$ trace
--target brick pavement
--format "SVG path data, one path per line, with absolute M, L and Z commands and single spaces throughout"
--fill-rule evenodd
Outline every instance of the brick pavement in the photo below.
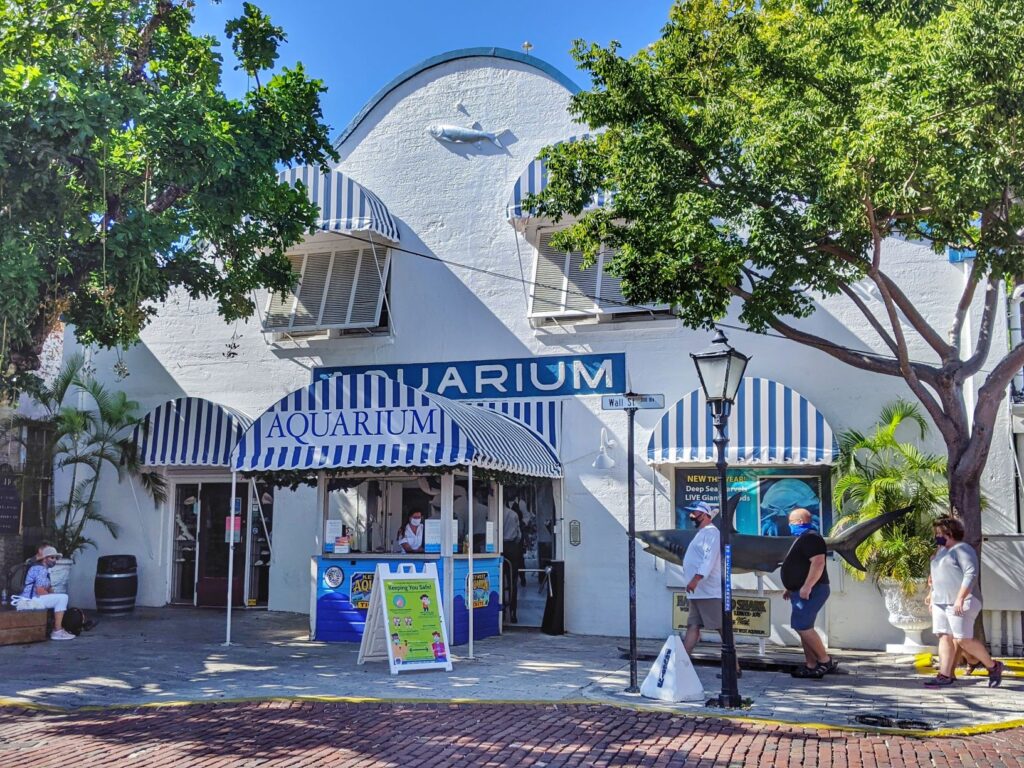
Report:
M 581 704 L 532 705 L 331 703 L 301 701 L 54 712 L 9 707 L 0 709 L 0 766 L 66 767 L 129 766 L 218 768 L 224 766 L 368 767 L 373 766 L 612 766 L 783 767 L 900 768 L 966 766 L 978 768 L 1024 768 L 1024 728 L 959 738 L 922 738 L 682 716 L 670 713 Z

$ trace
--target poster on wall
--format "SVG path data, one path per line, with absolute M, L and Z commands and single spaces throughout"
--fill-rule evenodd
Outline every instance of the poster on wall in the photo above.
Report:
M 370 660 L 387 658 L 391 674 L 396 675 L 401 672 L 428 669 L 452 670 L 447 629 L 445 624 L 436 564 L 424 563 L 422 571 L 417 572 L 413 563 L 400 564 L 395 572 L 385 563 L 379 563 L 373 580 L 366 623 L 357 660 L 358 665 Z
M 832 524 L 829 467 L 779 468 L 759 468 L 730 468 L 727 473 L 727 492 L 731 495 L 740 494 L 734 525 L 737 532 L 748 535 L 789 536 L 788 513 L 796 508 L 806 508 L 811 514 L 814 525 L 827 536 Z M 718 506 L 718 476 L 713 468 L 681 468 L 676 470 L 675 485 L 676 527 L 683 528 L 689 525 L 687 508 L 695 501 L 703 501 Z
M 21 502 L 16 483 L 16 478 L 8 465 L 1 465 L 0 470 L 0 535 L 16 535 L 20 533 L 21 519 Z
M 491 590 L 489 574 L 485 572 L 474 572 L 473 577 L 473 605 L 474 609 L 487 607 L 490 599 Z

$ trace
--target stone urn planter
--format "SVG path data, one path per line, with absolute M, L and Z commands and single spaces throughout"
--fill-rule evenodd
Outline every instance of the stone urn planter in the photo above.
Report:
M 934 646 L 925 646 L 922 640 L 922 632 L 932 626 L 931 611 L 925 600 L 928 593 L 927 579 L 914 579 L 914 590 L 908 594 L 898 580 L 884 578 L 878 580 L 878 586 L 882 593 L 890 624 L 903 631 L 905 636 L 902 644 L 888 644 L 885 651 L 889 653 L 921 653 L 935 650 Z
M 68 590 L 72 567 L 74 566 L 74 560 L 67 558 L 60 558 L 49 571 L 52 590 L 56 593 L 67 594 Z

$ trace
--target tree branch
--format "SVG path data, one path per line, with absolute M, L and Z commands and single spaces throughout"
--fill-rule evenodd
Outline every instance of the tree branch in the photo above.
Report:
M 977 260 L 973 260 L 971 271 L 955 312 L 953 325 L 950 330 L 949 342 L 952 346 L 957 358 L 959 358 L 961 346 L 961 334 L 967 313 L 972 303 L 979 280 Z
M 165 188 L 147 207 L 148 213 L 158 214 L 163 212 L 172 206 L 176 201 L 185 196 L 190 192 L 190 187 L 184 187 L 172 184 Z
M 164 22 L 174 6 L 172 0 L 160 0 L 157 4 L 153 15 L 139 33 L 139 45 L 136 49 L 127 51 L 132 61 L 131 67 L 126 75 L 126 80 L 130 83 L 135 83 L 148 81 L 144 70 L 149 57 L 152 38 L 156 31 Z
M 896 283 L 882 271 L 878 270 L 879 277 L 884 281 L 891 296 L 896 305 L 914 328 L 935 352 L 944 360 L 955 354 L 955 350 L 941 336 L 924 318 L 917 309 L 913 302 L 907 297 Z
M 840 283 L 840 288 L 862 313 L 878 334 L 882 340 L 894 355 L 898 355 L 898 348 L 895 341 L 880 322 L 875 315 L 859 296 L 858 297 L 848 284 L 844 283 Z
M 962 381 L 978 372 L 989 355 L 993 334 L 998 301 L 998 288 L 999 280 L 994 276 L 990 276 L 987 285 L 984 308 L 979 328 L 977 345 L 973 354 L 959 367 L 955 374 L 958 379 Z

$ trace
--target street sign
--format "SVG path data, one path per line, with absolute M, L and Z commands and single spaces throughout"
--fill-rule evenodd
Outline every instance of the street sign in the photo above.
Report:
M 608 395 L 602 396 L 602 410 L 623 410 L 631 408 L 642 409 L 663 409 L 665 401 L 664 394 L 629 394 L 625 395 Z

